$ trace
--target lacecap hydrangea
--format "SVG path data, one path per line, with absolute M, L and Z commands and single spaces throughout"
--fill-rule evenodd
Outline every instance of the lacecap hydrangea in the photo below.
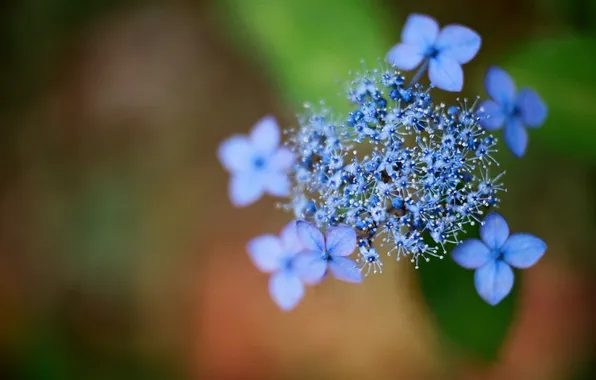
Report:
M 266 193 L 287 199 L 280 203 L 294 218 L 278 236 L 267 234 L 252 239 L 247 246 L 249 256 L 260 271 L 271 273 L 269 288 L 272 298 L 284 310 L 293 309 L 303 297 L 305 285 L 316 285 L 329 275 L 347 282 L 358 283 L 369 274 L 383 273 L 384 260 L 408 260 L 418 268 L 421 263 L 444 258 L 452 245 L 451 257 L 461 266 L 475 270 L 474 282 L 479 295 L 491 305 L 496 305 L 511 291 L 514 280 L 512 268 L 528 268 L 539 260 L 546 250 L 546 243 L 531 234 L 510 234 L 506 221 L 492 210 L 499 205 L 505 171 L 501 169 L 494 155 L 498 148 L 498 139 L 489 133 L 504 126 L 505 143 L 518 158 L 524 155 L 528 139 L 525 127 L 537 128 L 545 121 L 547 109 L 540 97 L 531 89 L 516 90 L 512 79 L 499 67 L 490 67 L 485 84 L 491 100 L 458 100 L 450 105 L 434 102 L 431 93 L 439 89 L 454 93 L 462 89 L 464 80 L 462 66 L 474 58 L 481 46 L 481 36 L 463 25 L 448 25 L 442 28 L 429 16 L 414 14 L 407 19 L 399 43 L 390 49 L 382 66 L 355 74 L 346 93 L 352 111 L 342 117 L 324 105 L 306 105 L 297 126 L 284 131 L 285 143 L 281 141 L 282 133 L 273 116 L 267 116 L 257 122 L 248 136 L 234 136 L 221 144 L 218 153 L 221 162 L 231 174 L 229 193 L 233 204 L 240 207 L 249 205 Z M 481 239 L 462 240 L 467 228 L 479 224 Z M 425 87 L 417 82 L 427 70 L 431 86 Z M 417 72 L 409 81 L 403 73 L 417 68 Z

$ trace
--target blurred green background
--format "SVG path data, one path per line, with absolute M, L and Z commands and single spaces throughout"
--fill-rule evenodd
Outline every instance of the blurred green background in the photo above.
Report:
M 596 0 L 505 0 L 498 2 L 421 0 L 414 2 L 382 0 L 103 0 L 5 0 L 0 7 L 0 379 L 433 379 L 586 380 L 596 378 L 595 281 L 596 179 Z M 267 296 L 266 277 L 253 268 L 246 255 L 244 243 L 257 234 L 277 232 L 289 216 L 275 210 L 273 199 L 266 199 L 247 209 L 233 209 L 226 196 L 227 176 L 215 158 L 218 143 L 233 133 L 245 133 L 263 114 L 274 113 L 285 127 L 293 125 L 302 103 L 323 100 L 340 112 L 347 108 L 342 95 L 349 72 L 375 66 L 399 37 L 405 19 L 412 12 L 432 14 L 441 24 L 460 23 L 479 31 L 484 40 L 479 55 L 466 66 L 463 97 L 484 96 L 483 78 L 488 65 L 499 64 L 512 73 L 518 85 L 535 87 L 549 104 L 548 122 L 531 134 L 527 157 L 518 161 L 504 149 L 499 154 L 508 190 L 500 208 L 513 230 L 534 233 L 548 242 L 549 251 L 537 266 L 516 275 L 515 293 L 495 309 L 484 304 L 474 291 L 472 274 L 448 260 L 433 262 L 417 271 L 405 263 L 386 262 L 384 275 L 370 277 L 358 288 L 331 281 L 311 290 L 296 310 L 284 315 Z M 454 102 L 455 96 L 437 93 L 439 101 Z

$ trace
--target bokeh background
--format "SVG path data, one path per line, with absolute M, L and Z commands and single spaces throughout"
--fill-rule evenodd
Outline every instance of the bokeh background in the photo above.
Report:
M 412 1 L 372 0 L 3 0 L 0 9 L 0 379 L 328 379 L 431 379 L 586 380 L 596 378 L 595 292 L 596 194 L 596 6 L 595 0 Z M 517 275 L 514 293 L 498 308 L 487 307 L 474 292 L 472 274 L 446 259 L 416 270 L 406 263 L 386 262 L 384 275 L 369 277 L 361 287 L 330 281 L 308 291 L 304 301 L 291 313 L 282 313 L 267 295 L 267 277 L 253 268 L 245 252 L 245 242 L 261 233 L 276 233 L 289 219 L 269 197 L 246 209 L 233 209 L 226 196 L 227 176 L 215 158 L 218 143 L 233 133 L 245 133 L 263 114 L 274 113 L 284 126 L 292 126 L 303 101 L 325 101 L 340 111 L 347 107 L 341 96 L 349 71 L 374 66 L 397 41 L 405 19 L 412 12 L 428 13 L 443 23 L 463 23 L 484 36 L 480 54 L 465 67 L 464 97 L 484 96 L 483 77 L 488 65 L 497 64 L 512 72 L 518 84 L 535 87 L 549 104 L 550 115 L 543 128 L 532 132 L 527 157 L 517 161 L 505 149 L 498 155 L 507 176 L 501 211 L 514 230 L 539 234 L 550 246 L 544 258 L 533 268 Z M 437 93 L 438 99 L 453 102 L 455 98 Z

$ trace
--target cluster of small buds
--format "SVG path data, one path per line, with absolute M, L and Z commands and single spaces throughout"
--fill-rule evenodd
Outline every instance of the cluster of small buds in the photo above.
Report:
M 431 94 L 433 87 L 456 93 L 464 87 L 462 66 L 476 56 L 482 40 L 475 31 L 460 25 L 448 25 L 441 29 L 436 21 L 429 16 L 414 14 L 405 23 L 401 42 L 389 51 L 385 60 L 391 65 L 358 73 L 347 87 L 347 98 L 353 109 L 346 115 L 337 118 L 327 107 L 306 105 L 297 127 L 285 131 L 285 145 L 280 147 L 281 134 L 275 118 L 269 116 L 259 120 L 248 136 L 234 136 L 223 142 L 218 151 L 219 159 L 231 175 L 229 194 L 233 204 L 239 207 L 247 206 L 266 194 L 289 199 L 281 205 L 295 217 L 278 236 L 266 234 L 249 241 L 247 249 L 255 267 L 270 275 L 269 290 L 273 299 L 283 310 L 290 310 L 302 300 L 306 285 L 316 285 L 329 274 L 344 282 L 358 283 L 371 273 L 382 273 L 381 249 L 396 260 L 407 259 L 418 268 L 419 262 L 444 257 L 449 244 L 456 245 L 451 254 L 456 264 L 475 271 L 475 286 L 480 296 L 491 305 L 499 303 L 511 290 L 514 280 L 512 268 L 525 269 L 535 264 L 546 251 L 546 243 L 531 234 L 510 234 L 506 221 L 499 214 L 487 212 L 499 204 L 499 192 L 506 191 L 501 179 L 504 173 L 495 158 L 497 140 L 487 132 L 503 128 L 504 142 L 518 158 L 524 155 L 528 141 L 527 128 L 537 128 L 544 122 L 548 109 L 534 90 L 526 89 L 517 90 L 511 77 L 499 67 L 491 67 L 486 77 L 486 89 L 491 99 L 483 102 L 462 100 L 451 106 L 434 103 Z M 480 239 L 459 240 L 467 226 L 480 223 Z M 408 85 L 399 70 L 409 71 L 421 66 Z M 416 82 L 427 69 L 431 85 L 426 88 Z M 358 253 L 356 260 L 348 258 L 356 249 Z
M 446 243 L 459 243 L 458 234 L 467 224 L 479 221 L 486 209 L 499 204 L 498 192 L 505 189 L 499 181 L 502 174 L 492 154 L 496 151 L 497 140 L 480 127 L 475 107 L 477 102 L 470 103 L 465 100 L 456 106 L 434 105 L 429 90 L 418 84 L 407 86 L 404 78 L 396 69 L 368 70 L 351 81 L 348 97 L 354 108 L 344 120 L 336 120 L 322 105 L 320 111 L 309 105 L 304 116 L 300 117 L 300 127 L 288 132 L 288 146 L 298 157 L 294 168 L 292 198 L 286 208 L 293 211 L 297 219 L 310 220 L 320 227 L 347 224 L 357 229 L 361 261 L 372 267 L 372 273 L 381 272 L 381 261 L 373 247 L 375 241 L 390 247 L 388 254 L 399 260 L 405 257 L 417 265 L 420 259 L 429 260 L 431 256 L 443 258 Z M 429 245 L 424 238 L 426 232 L 435 244 Z

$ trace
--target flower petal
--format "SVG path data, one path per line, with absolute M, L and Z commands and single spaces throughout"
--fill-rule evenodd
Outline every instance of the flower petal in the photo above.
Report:
M 322 254 L 325 249 L 325 242 L 324 237 L 320 230 L 316 226 L 304 221 L 300 220 L 296 222 L 297 233 L 298 237 L 302 245 L 308 250 L 317 251 Z
M 332 227 L 327 230 L 326 243 L 327 252 L 333 256 L 348 256 L 355 250 L 357 242 L 357 237 L 355 231 L 351 226 L 341 225 L 340 226 Z
M 262 154 L 273 154 L 279 145 L 280 139 L 280 130 L 276 120 L 273 116 L 266 116 L 255 124 L 250 134 L 250 139 L 255 150 Z
M 282 247 L 285 252 L 290 254 L 297 253 L 303 249 L 302 245 L 301 245 L 297 235 L 296 225 L 296 221 L 292 220 L 283 228 L 280 234 L 280 238 Z
M 425 50 L 416 45 L 401 43 L 390 49 L 386 56 L 386 61 L 397 68 L 403 70 L 411 70 L 420 65 L 424 58 Z
M 269 158 L 268 167 L 272 170 L 283 172 L 287 172 L 291 167 L 295 161 L 296 155 L 288 149 L 284 147 L 281 147 Z
M 282 310 L 287 311 L 295 307 L 304 296 L 304 285 L 296 275 L 289 271 L 285 270 L 281 270 L 272 275 L 269 281 L 269 290 L 272 298 Z
M 327 270 L 327 260 L 322 259 L 320 251 L 306 251 L 298 254 L 294 259 L 292 263 L 294 270 L 304 283 L 311 285 L 319 284 L 323 278 Z
M 448 57 L 440 55 L 438 57 L 430 60 L 429 67 L 429 76 L 431 83 L 437 87 L 446 91 L 456 92 L 461 91 L 463 84 L 463 71 L 459 63 Z
M 486 302 L 493 306 L 497 304 L 509 294 L 513 286 L 514 280 L 514 275 L 510 266 L 506 263 L 500 260 L 491 260 L 480 268 L 476 270 L 474 276 L 475 286 L 478 293 Z
M 433 45 L 439 33 L 439 26 L 436 20 L 429 16 L 420 14 L 411 14 L 407 19 L 401 34 L 402 42 L 406 43 L 410 45 L 417 46 L 425 50 Z
M 528 143 L 528 137 L 526 129 L 522 125 L 520 120 L 516 118 L 512 118 L 507 121 L 505 125 L 504 132 L 504 139 L 505 143 L 514 155 L 521 158 L 524 154 Z
M 329 262 L 329 267 L 330 271 L 337 279 L 348 282 L 355 283 L 362 283 L 362 275 L 357 265 L 354 261 L 344 257 L 334 256 Z
M 494 101 L 490 100 L 482 102 L 477 113 L 479 120 L 479 124 L 485 129 L 491 131 L 497 130 L 501 128 L 505 121 L 505 116 L 503 112 L 502 107 Z
M 547 107 L 543 101 L 536 92 L 530 89 L 521 89 L 517 95 L 517 107 L 520 112 L 521 120 L 529 127 L 536 128 L 542 125 L 547 115 Z
M 481 45 L 481 38 L 479 34 L 467 27 L 459 25 L 446 25 L 440 32 L 436 41 L 436 46 L 441 55 L 443 54 L 461 64 L 464 64 L 472 60 L 479 50 Z
M 544 254 L 547 248 L 546 243 L 540 239 L 532 235 L 523 233 L 518 233 L 510 236 L 507 240 L 502 248 L 503 257 L 506 262 L 514 267 L 523 269 L 533 266 Z
M 452 258 L 457 264 L 467 269 L 476 269 L 486 264 L 490 259 L 491 252 L 483 242 L 477 239 L 468 239 L 456 246 L 452 252 Z
M 490 250 L 497 250 L 501 248 L 509 236 L 509 228 L 507 223 L 503 217 L 496 212 L 492 212 L 483 220 L 483 224 L 480 228 L 480 233 L 482 240 Z
M 233 136 L 221 143 L 218 149 L 218 157 L 223 166 L 230 172 L 243 171 L 250 167 L 251 159 L 253 151 L 250 141 L 247 137 L 236 135 L 238 136 Z
M 499 104 L 505 109 L 512 107 L 515 99 L 516 87 L 511 77 L 502 68 L 495 66 L 491 66 L 488 71 L 485 78 L 485 87 L 488 94 Z
M 275 172 L 271 172 L 263 175 L 263 183 L 265 191 L 273 196 L 280 197 L 284 197 L 289 195 L 290 191 L 290 182 L 288 176 L 284 173 Z
M 250 172 L 238 173 L 233 175 L 230 181 L 229 188 L 229 195 L 233 204 L 238 207 L 243 207 L 251 204 L 258 200 L 262 196 L 264 189 L 262 181 Z
M 247 245 L 247 251 L 253 263 L 260 271 L 268 273 L 278 270 L 281 266 L 281 259 L 283 255 L 283 249 L 279 238 L 272 235 L 262 235 L 250 240 Z

